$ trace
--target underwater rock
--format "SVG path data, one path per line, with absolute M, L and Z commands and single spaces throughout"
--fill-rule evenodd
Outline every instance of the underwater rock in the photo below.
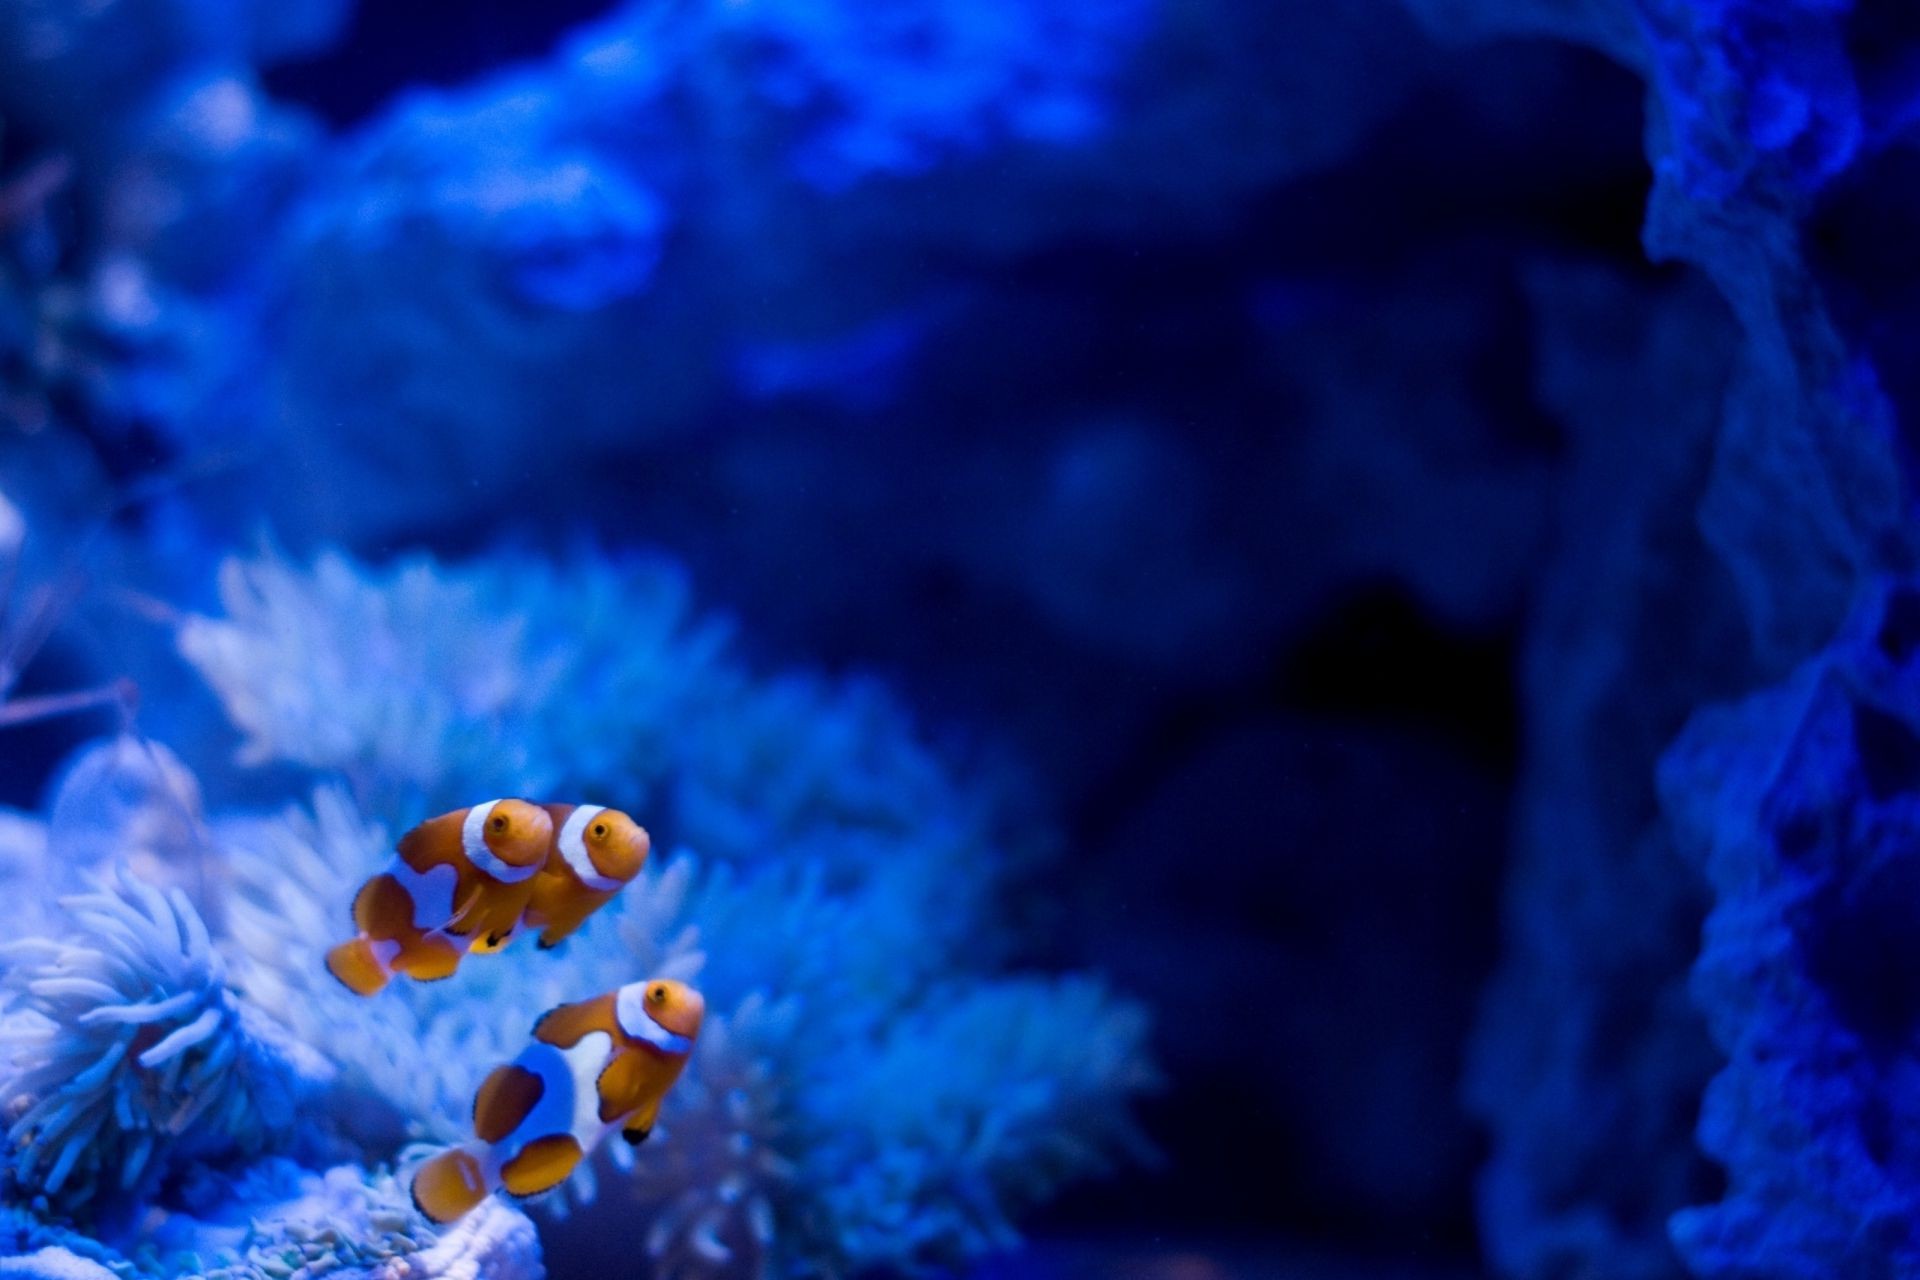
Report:
M 1809 212 L 1807 196 L 1848 168 L 1862 143 L 1861 108 L 1849 40 L 1851 2 L 1718 0 L 1704 4 L 1648 3 L 1640 6 L 1651 51 L 1649 155 L 1656 176 L 1644 236 L 1651 257 L 1692 262 L 1716 283 L 1741 322 L 1749 343 L 1728 396 L 1712 480 L 1701 504 L 1702 527 L 1739 582 L 1760 655 L 1774 673 L 1780 673 L 1827 641 L 1843 617 L 1860 574 L 1909 562 L 1914 553 L 1900 468 L 1894 457 L 1892 413 L 1869 361 L 1844 343 L 1804 255 L 1799 227 Z
M 245 345 L 233 304 L 249 296 L 245 290 L 256 265 L 250 246 L 275 224 L 309 178 L 308 171 L 324 140 L 315 121 L 270 99 L 246 72 L 217 68 L 181 78 L 159 94 L 128 123 L 124 151 L 82 174 L 102 191 L 97 233 L 106 246 L 122 292 L 140 287 L 154 325 L 181 368 L 176 385 L 156 388 L 157 413 L 178 417 L 189 405 L 198 380 L 210 377 L 222 354 L 211 346 L 219 340 Z M 170 422 L 182 434 L 198 429 L 191 422 Z M 228 298 L 219 292 L 238 284 L 243 290 Z
M 98 1263 L 81 1257 L 62 1247 L 48 1247 L 27 1255 L 16 1257 L 0 1257 L 0 1277 L 9 1277 L 18 1280 L 117 1280 L 115 1273 Z
M 0 417 L 34 432 L 57 426 L 86 442 L 117 473 L 163 469 L 177 451 L 205 457 L 230 420 L 218 390 L 250 338 L 256 248 L 276 223 L 322 139 L 307 116 L 266 99 L 254 74 L 259 60 L 307 50 L 331 38 L 349 9 L 344 0 L 297 0 L 290 4 L 207 3 L 203 0 L 111 0 L 96 5 L 14 4 L 0 8 Z
M 1726 199 L 1757 180 L 1804 191 L 1816 188 L 1851 163 L 1862 141 L 1861 101 L 1846 43 L 1846 19 L 1854 0 L 1639 0 L 1635 5 L 1651 56 L 1651 82 L 1657 85 L 1670 150 L 1662 158 L 1683 190 L 1709 203 Z
M 1493 952 L 1491 905 L 1500 873 L 1505 799 L 1495 770 L 1436 733 L 1325 716 L 1248 714 L 1189 751 L 1167 775 L 1115 803 L 1094 854 L 1099 869 L 1055 926 L 1116 981 L 1160 1009 L 1179 1009 L 1182 1031 L 1159 1051 L 1167 1074 L 1184 1087 L 1155 1105 L 1156 1132 L 1169 1134 L 1168 1177 L 1150 1193 L 1169 1218 L 1214 1213 L 1303 1223 L 1363 1211 L 1370 1243 L 1393 1256 L 1462 1217 L 1478 1148 L 1472 1120 L 1459 1107 L 1460 1053 Z M 1193 1132 L 1221 1107 L 1247 1114 L 1230 1135 Z M 1251 827 L 1267 841 L 1263 858 L 1234 858 L 1235 837 Z M 1248 990 L 1286 993 L 1257 1019 L 1240 1016 Z M 1235 1149 L 1260 1151 L 1258 1185 L 1243 1177 Z M 1222 903 L 1203 925 L 1193 923 L 1202 906 Z
M 1870 364 L 1842 341 L 1804 255 L 1800 230 L 1813 192 L 1830 183 L 1860 154 L 1864 134 L 1856 63 L 1868 57 L 1869 45 L 1850 43 L 1859 16 L 1851 0 L 1495 0 L 1491 3 L 1414 0 L 1414 7 L 1438 27 L 1458 17 L 1475 36 L 1575 34 L 1648 79 L 1648 157 L 1655 177 L 1643 237 L 1651 258 L 1691 263 L 1712 279 L 1732 308 L 1748 340 L 1727 398 L 1700 518 L 1711 543 L 1735 576 L 1763 663 L 1777 675 L 1824 644 L 1841 622 L 1860 574 L 1912 559 L 1890 410 Z M 1885 48 L 1870 48 L 1875 67 L 1894 65 L 1914 37 L 1897 29 Z
M 1008 141 L 1068 145 L 1084 142 L 1108 125 L 1106 90 L 1156 16 L 1156 0 L 1100 0 L 1096 3 L 990 1 L 960 6 L 901 0 L 862 5 L 806 0 L 747 0 L 715 10 L 712 57 L 733 82 L 729 87 L 788 125 L 791 166 L 803 180 L 829 191 L 844 189 L 875 176 L 920 174 L 952 156 Z
M 1002 584 L 1020 592 L 1041 620 L 1080 645 L 1170 669 L 1197 653 L 1235 652 L 1234 633 L 1256 609 L 1260 576 L 1227 546 L 1216 525 L 1220 503 L 1189 444 L 1161 425 L 1125 420 L 1090 423 L 1065 431 L 1026 476 L 1000 464 L 991 483 L 981 476 L 976 500 L 964 504 L 970 519 L 954 539 L 955 551 L 985 584 Z
M 1464 245 L 1448 247 L 1444 265 L 1411 269 L 1384 286 L 1343 285 L 1333 299 L 1295 309 L 1274 305 L 1265 338 L 1271 393 L 1293 406 L 1286 429 L 1250 461 L 1271 494 L 1286 494 L 1280 510 L 1252 535 L 1264 542 L 1262 560 L 1295 579 L 1276 594 L 1300 609 L 1333 598 L 1348 582 L 1402 581 L 1434 616 L 1459 627 L 1483 627 L 1515 613 L 1525 581 L 1538 570 L 1558 443 L 1536 413 L 1489 412 L 1473 372 L 1526 323 L 1516 264 Z M 1378 377 L 1380 351 L 1399 352 L 1393 379 Z M 1305 558 L 1291 549 L 1311 546 L 1319 553 Z M 1447 314 L 1450 323 L 1436 330 L 1434 314 Z M 1284 294 L 1288 281 L 1274 281 L 1274 292 Z
M 1435 38 L 1451 43 L 1470 43 L 1499 38 L 1545 37 L 1592 47 L 1636 68 L 1642 65 L 1645 55 L 1638 21 L 1632 7 L 1617 0 L 1402 0 Z
M 34 1256 L 44 1256 L 51 1265 L 62 1265 L 68 1256 L 105 1267 L 120 1261 L 114 1251 L 66 1226 L 50 1222 L 30 1210 L 8 1203 L 0 1204 L 0 1259 L 22 1259 Z
M 1861 89 L 1864 63 L 1893 64 L 1912 40 L 1897 29 L 1884 48 L 1856 40 L 1865 5 L 1726 1 L 1414 3 L 1436 27 L 1459 21 L 1467 34 L 1551 34 L 1600 47 L 1647 79 L 1652 192 L 1643 237 L 1650 257 L 1692 264 L 1722 293 L 1739 332 L 1721 385 L 1685 372 L 1692 400 L 1639 389 L 1648 406 L 1599 422 L 1611 392 L 1584 376 L 1558 397 L 1563 415 L 1587 405 L 1586 450 L 1647 415 L 1687 422 L 1692 462 L 1662 420 L 1657 469 L 1642 459 L 1593 497 L 1612 542 L 1591 544 L 1551 576 L 1608 602 L 1592 612 L 1560 584 L 1534 628 L 1528 703 L 1544 721 L 1528 739 L 1546 745 L 1528 769 L 1513 899 L 1517 960 L 1494 988 L 1478 1052 L 1476 1105 L 1492 1118 L 1497 1141 L 1482 1189 L 1482 1216 L 1495 1265 L 1515 1276 L 1590 1269 L 1609 1275 L 1677 1275 L 1661 1224 L 1669 1213 L 1713 1194 L 1713 1181 L 1682 1140 L 1711 1064 L 1677 984 L 1710 889 L 1677 864 L 1673 848 L 1738 843 L 1740 799 L 1704 818 L 1730 781 L 1701 761 L 1703 730 L 1693 730 L 1665 767 L 1661 798 L 1677 832 L 1656 826 L 1645 780 L 1654 751 L 1687 707 L 1778 677 L 1829 643 L 1866 575 L 1911 564 L 1913 543 L 1890 406 L 1871 363 L 1843 341 L 1806 259 L 1802 227 L 1817 192 L 1845 173 L 1873 134 Z M 1839 1247 L 1820 1223 L 1823 1189 L 1803 1184 L 1809 1203 L 1792 1206 L 1778 1183 L 1736 1192 L 1722 1208 L 1674 1217 L 1673 1236 L 1687 1265 L 1703 1275 L 1812 1275 L 1887 1264 L 1886 1239 Z M 1749 865 L 1736 895 L 1726 863 L 1709 877 L 1718 901 L 1691 990 L 1723 1050 L 1735 1041 L 1723 968 L 1766 965 L 1739 940 L 1715 943 L 1764 888 Z M 1755 1187 L 1771 1176 L 1751 1150 L 1770 1141 L 1754 1074 L 1736 1067 L 1706 1092 L 1700 1143 Z M 1811 1099 L 1777 1096 L 1772 1118 L 1791 1127 Z M 1694 506 L 1711 562 L 1685 529 Z M 1696 348 L 1693 336 L 1669 336 L 1674 352 Z
M 1699 712 L 1662 762 L 1662 794 L 1683 848 L 1703 869 L 1714 893 L 1691 989 L 1726 1060 L 1707 1092 L 1698 1131 L 1702 1147 L 1727 1169 L 1726 1195 L 1675 1215 L 1672 1237 L 1694 1275 L 1790 1279 L 1847 1274 L 1920 1275 L 1920 1244 L 1913 1225 L 1920 1207 L 1920 1163 L 1912 1085 L 1920 1068 L 1920 1011 L 1911 920 L 1920 903 L 1920 699 L 1920 592 L 1909 579 L 1875 582 L 1840 638 L 1783 682 L 1743 701 Z
M 0 423 L 25 436 L 47 436 L 54 427 L 77 428 L 119 443 L 136 434 L 154 413 L 171 408 L 155 385 L 165 385 L 173 369 L 167 354 L 172 316 L 155 296 L 151 280 L 136 258 L 107 252 L 92 260 L 81 259 L 72 225 L 80 200 L 72 159 L 56 153 L 15 157 L 0 148 Z M 41 466 L 68 466 L 60 452 L 78 452 L 79 440 L 61 440 Z M 10 472 L 8 484 L 39 489 L 43 482 L 29 470 Z M 9 452 L 18 456 L 21 442 L 11 440 Z
M 259 337 L 240 351 L 262 377 L 239 386 L 252 428 L 307 462 L 299 480 L 317 493 L 279 495 L 286 526 L 325 509 L 353 513 L 355 522 L 432 521 L 458 505 L 536 489 L 529 476 L 542 475 L 559 488 L 569 464 L 612 441 L 651 439 L 685 424 L 711 399 L 716 372 L 696 348 L 704 304 L 679 283 L 655 278 L 675 213 L 646 164 L 599 151 L 572 114 L 585 110 L 559 85 L 533 87 L 515 79 L 490 94 L 411 97 L 387 120 L 345 145 L 264 266 Z M 413 512 L 387 511 L 394 476 L 427 468 L 447 478 L 415 499 Z M 673 314 L 643 304 L 664 287 Z
M 1467 1098 L 1493 1134 L 1478 1193 L 1485 1250 L 1500 1273 L 1518 1276 L 1595 1274 L 1651 1280 L 1680 1274 L 1665 1233 L 1667 1216 L 1698 1196 L 1711 1177 L 1691 1143 L 1694 1114 L 1714 1057 L 1684 986 L 1706 897 L 1663 831 L 1652 779 L 1657 758 L 1704 690 L 1736 691 L 1752 666 L 1732 584 L 1694 525 L 1723 387 L 1733 371 L 1739 336 L 1721 306 L 1696 282 L 1645 291 L 1588 265 L 1538 267 L 1529 281 L 1538 343 L 1535 394 L 1566 431 L 1568 472 L 1555 508 L 1552 558 L 1528 618 L 1522 669 L 1526 724 L 1505 916 L 1506 958 L 1488 989 L 1469 1057 Z
M 272 494 L 280 531 L 304 549 L 321 538 L 363 547 L 394 533 L 447 528 L 462 503 L 511 500 L 530 524 L 570 520 L 574 478 L 597 459 L 649 466 L 770 394 L 815 405 L 871 405 L 915 349 L 944 341 L 959 264 L 973 277 L 1089 229 L 1114 238 L 1228 225 L 1279 178 L 1333 162 L 1420 81 L 1428 53 L 1392 0 L 1326 7 L 1108 0 L 1093 4 L 888 0 L 884 5 L 753 0 L 719 5 L 628 3 L 566 35 L 553 55 L 450 91 L 413 92 L 326 154 L 318 181 L 260 258 L 258 286 L 232 330 L 232 375 L 210 390 L 203 415 L 295 462 L 248 473 Z M 409 487 L 397 477 L 432 473 L 441 483 Z
M 117 127 L 145 99 L 164 90 L 173 77 L 212 67 L 244 68 L 314 51 L 335 39 L 351 12 L 352 0 L 111 0 L 88 4 L 28 2 L 0 5 L 0 113 L 25 117 L 38 129 L 84 151 L 118 144 Z

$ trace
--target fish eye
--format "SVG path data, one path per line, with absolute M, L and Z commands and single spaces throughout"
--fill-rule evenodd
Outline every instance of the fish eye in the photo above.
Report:
M 508 824 L 508 819 L 502 815 L 496 815 L 491 820 L 490 825 L 492 830 L 496 832 L 503 832 L 507 830 Z
M 668 995 L 663 985 L 656 985 L 649 989 L 648 997 L 654 1004 L 664 1004 Z
M 608 827 L 604 822 L 593 824 L 591 831 L 591 835 L 596 838 L 604 838 L 608 832 Z

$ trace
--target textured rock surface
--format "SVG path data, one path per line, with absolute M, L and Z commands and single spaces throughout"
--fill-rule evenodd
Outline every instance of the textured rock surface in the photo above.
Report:
M 1492 1260 L 1510 1275 L 1674 1275 L 1681 1264 L 1664 1241 L 1669 1213 L 1715 1195 L 1714 1181 L 1685 1141 L 1713 1062 L 1681 987 L 1701 913 L 1712 907 L 1708 949 L 1690 991 L 1722 1050 L 1749 1034 L 1732 1029 L 1754 1011 L 1704 976 L 1746 963 L 1758 936 L 1727 944 L 1723 920 L 1744 913 L 1732 871 L 1705 883 L 1684 866 L 1651 804 L 1650 763 L 1688 708 L 1782 674 L 1830 640 L 1867 574 L 1908 563 L 1912 546 L 1890 404 L 1865 353 L 1842 335 L 1808 257 L 1802 228 L 1828 188 L 1880 144 L 1900 88 L 1884 71 L 1913 34 L 1849 3 L 1444 3 L 1422 0 L 1413 6 L 1443 36 L 1544 35 L 1599 47 L 1646 78 L 1652 190 L 1644 235 L 1650 256 L 1695 266 L 1724 298 L 1735 326 L 1712 358 L 1673 330 L 1642 348 L 1649 372 L 1672 357 L 1694 362 L 1694 372 L 1624 382 L 1642 399 L 1635 405 L 1588 381 L 1605 362 L 1546 355 L 1547 397 L 1573 428 L 1577 459 L 1562 552 L 1532 627 L 1528 700 L 1535 722 L 1523 792 L 1509 938 L 1517 953 L 1494 988 L 1477 1051 L 1475 1096 L 1497 1135 L 1481 1198 Z M 1868 1236 L 1849 1254 L 1780 1198 L 1757 1213 L 1734 1160 L 1735 1193 L 1722 1208 L 1681 1215 L 1673 1227 L 1687 1265 L 1713 1275 L 1820 1275 L 1897 1263 Z M 1729 1099 L 1750 1077 L 1736 1069 L 1707 1093 L 1701 1144 L 1718 1162 L 1773 1124 L 1826 1128 L 1810 1095 L 1779 1094 L 1730 1118 Z M 1709 770 L 1669 768 L 1666 808 L 1694 816 L 1681 843 L 1716 848 L 1741 828 Z M 1637 452 L 1604 461 L 1621 439 L 1637 440 Z
M 1479 1194 L 1489 1259 L 1512 1276 L 1672 1276 L 1665 1219 L 1709 1184 L 1691 1141 L 1694 1108 L 1713 1059 L 1683 985 L 1705 896 L 1661 830 L 1653 785 L 1654 761 L 1704 687 L 1735 688 L 1748 659 L 1730 584 L 1692 526 L 1706 465 L 1718 391 L 1728 377 L 1735 336 L 1716 303 L 1698 286 L 1643 294 L 1593 271 L 1561 268 L 1536 274 L 1533 291 L 1543 333 L 1539 392 L 1567 429 L 1572 473 L 1555 516 L 1555 553 L 1531 615 L 1524 670 L 1528 723 L 1506 913 L 1506 959 L 1488 994 L 1469 1073 L 1469 1094 L 1495 1136 Z
M 1700 1127 L 1701 1145 L 1727 1169 L 1730 1186 L 1720 1202 L 1677 1215 L 1673 1236 L 1692 1272 L 1701 1276 L 1920 1275 L 1920 1246 L 1913 1225 L 1920 1202 L 1920 1153 L 1913 1145 L 1916 1071 L 1920 1071 L 1920 998 L 1916 998 L 1911 920 L 1920 898 L 1915 836 L 1920 829 L 1920 594 L 1909 580 L 1876 583 L 1839 639 L 1774 689 L 1698 715 L 1662 763 L 1662 790 L 1685 849 L 1702 865 L 1715 893 L 1692 986 L 1726 1062 L 1707 1091 Z
M 48 1247 L 20 1257 L 0 1258 L 0 1276 L 16 1277 L 20 1280 L 112 1280 L 114 1273 L 101 1264 L 78 1256 L 63 1247 Z

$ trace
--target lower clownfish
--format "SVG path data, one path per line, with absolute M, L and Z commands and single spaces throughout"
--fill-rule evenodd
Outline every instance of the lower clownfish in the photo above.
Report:
M 421 981 L 452 976 L 475 935 L 482 940 L 509 935 L 519 925 L 552 844 L 553 824 L 546 810 L 525 800 L 503 799 L 435 817 L 409 830 L 396 844 L 396 856 L 385 871 L 369 879 L 354 899 L 353 916 L 358 936 L 329 950 L 325 961 L 332 974 L 357 995 L 370 996 L 384 988 L 396 972 Z
M 617 1130 L 633 1145 L 648 1138 L 666 1093 L 681 1076 L 704 1019 L 704 998 L 680 981 L 655 979 L 629 984 L 595 999 L 557 1006 L 535 1024 L 532 1043 L 513 1062 L 496 1068 L 478 1088 L 473 1110 L 476 1141 L 441 1152 L 423 1163 L 412 1180 L 415 1207 L 436 1223 L 452 1223 L 499 1189 L 517 1197 L 538 1196 L 562 1184 L 605 1137 Z

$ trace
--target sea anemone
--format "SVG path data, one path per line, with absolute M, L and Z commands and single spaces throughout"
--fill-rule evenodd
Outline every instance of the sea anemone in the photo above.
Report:
M 10 944 L 1 982 L 0 1063 L 10 1115 L 11 1179 L 25 1194 L 76 1212 L 151 1190 L 170 1161 L 191 1155 L 202 1159 L 263 1151 L 292 1137 L 300 1097 L 327 1075 L 321 1062 L 227 986 L 226 969 L 200 916 L 179 890 L 164 893 L 123 871 L 96 892 L 62 900 L 74 928 L 63 940 L 32 938 Z

